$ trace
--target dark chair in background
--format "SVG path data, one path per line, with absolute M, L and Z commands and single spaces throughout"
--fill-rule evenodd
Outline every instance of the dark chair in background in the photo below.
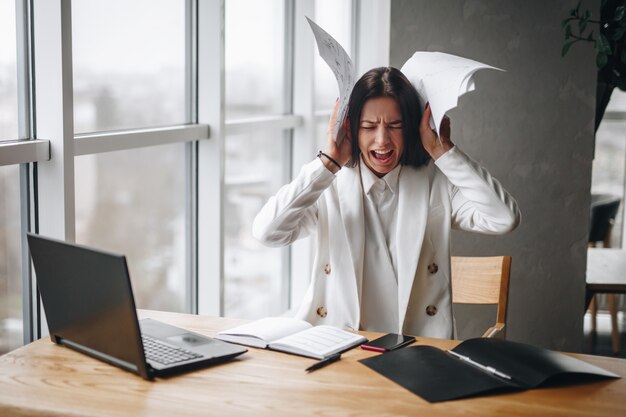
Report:
M 611 247 L 610 243 L 612 227 L 616 217 L 621 200 L 620 198 L 613 195 L 603 194 L 594 194 L 591 198 L 590 226 L 588 242 L 590 247 L 596 247 L 597 242 L 603 242 L 603 247 Z
M 588 244 L 589 247 L 597 247 L 598 242 L 602 242 L 602 247 L 607 248 L 611 247 L 611 231 L 621 202 L 620 198 L 613 195 L 603 194 L 595 194 L 591 196 L 590 226 Z M 611 318 L 611 327 L 612 349 L 615 353 L 620 351 L 620 339 L 617 321 L 617 308 L 615 294 L 607 294 L 607 302 Z M 597 301 L 594 295 L 589 306 L 592 322 L 592 332 L 596 332 L 597 326 L 596 318 L 597 308 Z

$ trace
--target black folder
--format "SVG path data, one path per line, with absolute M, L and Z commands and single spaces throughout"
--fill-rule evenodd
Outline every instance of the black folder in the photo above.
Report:
M 362 360 L 360 362 L 430 402 L 438 402 L 510 390 L 521 390 L 534 388 L 546 383 L 550 380 L 556 383 L 566 383 L 586 381 L 601 378 L 620 378 L 620 376 L 573 357 L 543 348 L 521 343 L 496 339 L 477 338 L 466 340 L 450 351 L 446 351 L 430 346 L 417 346 L 400 349 Z

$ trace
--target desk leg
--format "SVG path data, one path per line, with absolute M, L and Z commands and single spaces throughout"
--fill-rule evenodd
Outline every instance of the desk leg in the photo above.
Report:
M 589 310 L 591 317 L 591 330 L 594 334 L 597 330 L 597 296 L 596 298 L 594 294 L 593 296 L 592 294 L 591 299 L 589 306 Z
M 611 294 L 607 294 L 607 298 L 608 306 L 611 318 L 611 327 L 612 349 L 615 354 L 620 353 L 620 334 L 617 321 L 617 309 L 616 302 L 614 294 L 610 293 Z
M 594 297 L 594 293 L 588 290 L 586 290 L 585 297 L 585 308 L 584 312 L 585 312 L 590 308 L 591 304 L 592 301 Z

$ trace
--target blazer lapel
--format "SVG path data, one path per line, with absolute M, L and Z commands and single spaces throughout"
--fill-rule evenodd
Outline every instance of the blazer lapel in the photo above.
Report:
M 359 169 L 358 168 L 352 169 L 345 169 L 343 175 L 337 176 L 337 185 L 341 216 L 344 227 L 345 238 L 348 243 L 354 274 L 356 287 L 358 294 L 358 302 L 357 311 L 360 311 L 361 290 L 362 286 L 364 246 L 365 239 L 364 232 L 364 215 L 362 191 Z
M 424 237 L 428 215 L 429 208 L 430 178 L 432 170 L 432 164 L 417 169 L 410 167 L 403 167 L 399 180 L 399 197 L 397 215 L 398 220 L 397 224 L 396 245 L 398 252 L 398 298 L 399 332 L 402 330 L 406 314 Z

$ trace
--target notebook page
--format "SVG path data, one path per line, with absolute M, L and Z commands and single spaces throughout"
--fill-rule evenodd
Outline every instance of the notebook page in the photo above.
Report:
M 307 356 L 322 358 L 337 352 L 340 352 L 348 348 L 359 344 L 366 341 L 365 337 L 335 327 L 322 325 L 313 327 L 304 331 L 282 338 L 270 344 L 270 348 Z

